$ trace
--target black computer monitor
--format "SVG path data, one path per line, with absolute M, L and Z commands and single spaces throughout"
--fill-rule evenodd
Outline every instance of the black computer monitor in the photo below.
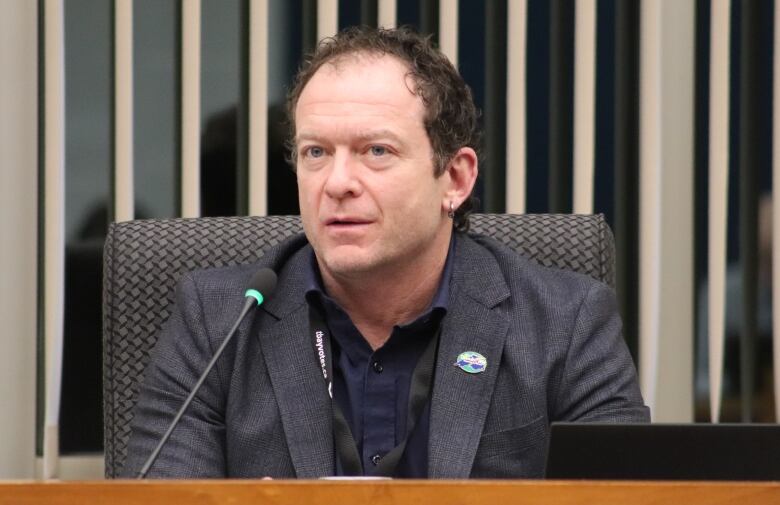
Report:
M 780 425 L 758 424 L 624 424 L 552 423 L 546 470 L 546 477 L 552 479 L 624 479 L 649 480 L 780 480 Z

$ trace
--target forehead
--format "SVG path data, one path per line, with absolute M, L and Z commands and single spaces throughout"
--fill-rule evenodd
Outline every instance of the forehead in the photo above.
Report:
M 420 96 L 414 93 L 414 82 L 407 65 L 394 56 L 359 53 L 339 57 L 337 60 L 326 63 L 318 69 L 303 89 L 296 106 L 295 115 L 298 126 L 302 120 L 334 116 L 386 115 L 411 118 L 421 121 L 424 113 L 424 107 Z

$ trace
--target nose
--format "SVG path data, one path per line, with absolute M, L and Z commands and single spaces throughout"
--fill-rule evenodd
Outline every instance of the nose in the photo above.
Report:
M 362 191 L 362 186 L 358 177 L 358 160 L 355 159 L 350 152 L 337 150 L 333 158 L 332 165 L 325 182 L 324 190 L 327 195 L 334 199 L 340 199 L 359 196 Z

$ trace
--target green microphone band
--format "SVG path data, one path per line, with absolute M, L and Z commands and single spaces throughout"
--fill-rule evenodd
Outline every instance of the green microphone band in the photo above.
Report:
M 257 303 L 258 306 L 262 304 L 264 299 L 263 295 L 258 291 L 254 289 L 248 289 L 245 293 L 245 297 L 252 297 L 256 299 Z

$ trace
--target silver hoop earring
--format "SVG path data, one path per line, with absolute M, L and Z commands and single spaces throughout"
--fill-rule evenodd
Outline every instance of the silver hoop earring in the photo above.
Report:
M 450 201 L 449 206 L 449 210 L 447 215 L 449 219 L 454 219 L 455 215 L 455 211 L 454 208 L 453 203 L 454 202 Z

